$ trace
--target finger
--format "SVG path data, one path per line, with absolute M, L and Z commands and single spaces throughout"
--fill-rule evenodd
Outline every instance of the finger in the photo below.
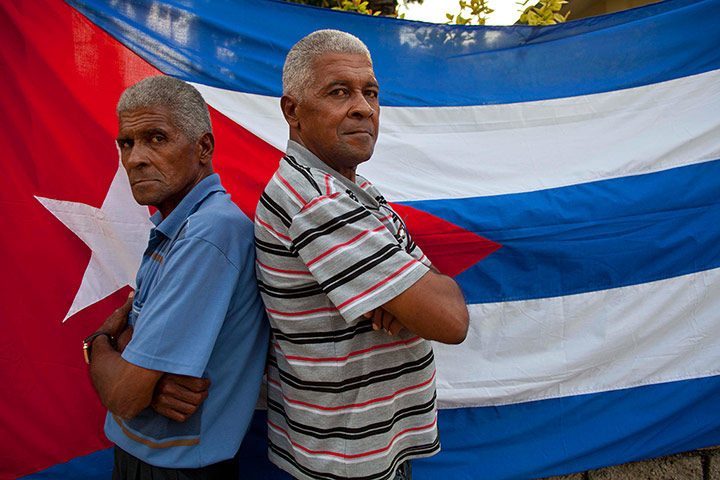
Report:
M 116 340 L 116 350 L 122 353 L 132 338 L 133 332 L 133 325 L 126 325 L 124 329 L 121 331 Z
M 378 330 L 382 329 L 382 327 L 383 309 L 379 307 L 372 311 L 372 325 L 374 330 Z
M 208 391 L 210 384 L 210 380 L 206 378 L 201 378 L 184 375 L 172 374 L 167 374 L 163 377 L 163 381 L 176 384 L 193 392 L 199 392 Z
M 156 396 L 159 398 L 174 398 L 185 403 L 194 405 L 198 405 L 208 397 L 208 390 L 204 389 L 197 391 L 193 391 L 178 383 L 174 382 L 172 378 L 168 379 L 164 376 L 163 378 L 156 388 Z
M 134 299 L 134 291 L 131 291 L 128 296 L 125 302 L 119 310 L 124 311 L 126 315 L 130 310 L 131 310 Z
M 389 327 L 395 318 L 392 314 L 384 310 L 382 310 L 382 328 L 387 332 L 389 332 Z
M 190 413 L 181 412 L 173 409 L 162 406 L 157 406 L 157 407 L 153 405 L 153 409 L 158 413 L 169 418 L 178 422 L 183 422 L 190 418 L 194 412 Z
M 156 395 L 151 402 L 151 407 L 158 413 L 179 422 L 183 422 L 197 411 L 202 401 L 195 404 L 190 404 L 168 395 L 163 394 L 161 395 Z
M 199 407 L 204 399 L 203 395 L 197 393 L 196 401 L 187 401 L 183 398 L 178 397 L 170 394 L 162 394 L 154 396 L 151 403 L 156 409 L 159 408 L 174 410 L 187 415 L 194 413 Z
M 405 327 L 397 319 L 393 319 L 393 320 L 390 324 L 386 330 L 387 333 L 393 336 L 395 336 Z
M 109 332 L 114 338 L 117 338 L 127 324 L 129 313 L 132 307 L 132 303 L 134 296 L 134 292 L 130 292 L 124 304 L 113 312 L 105 321 L 101 326 L 100 330 Z
M 134 293 L 135 292 L 131 291 L 128 296 L 125 302 L 122 306 L 115 310 L 113 314 L 120 317 L 124 320 L 126 320 L 129 312 L 130 312 L 134 298 Z

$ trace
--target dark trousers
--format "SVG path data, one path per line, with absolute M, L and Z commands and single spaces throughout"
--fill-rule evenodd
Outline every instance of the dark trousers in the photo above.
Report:
M 400 464 L 395 474 L 390 480 L 412 480 L 412 474 L 410 462 L 411 461 L 407 460 Z
M 239 478 L 239 466 L 238 457 L 199 468 L 185 468 L 177 469 L 157 467 L 148 464 L 128 453 L 116 446 L 114 450 L 114 460 L 112 480 L 227 480 Z
M 395 476 L 393 480 L 411 480 L 412 476 L 410 461 L 407 460 L 401 464 L 398 468 Z

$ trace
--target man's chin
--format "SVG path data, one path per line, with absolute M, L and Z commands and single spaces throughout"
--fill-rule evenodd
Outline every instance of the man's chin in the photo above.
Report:
M 132 189 L 133 197 L 138 204 L 144 206 L 154 206 L 155 202 L 156 196 L 146 191 Z
M 360 148 L 348 148 L 348 153 L 347 157 L 352 164 L 358 165 L 367 161 L 370 160 L 374 150 L 374 141 L 371 145 L 365 145 Z

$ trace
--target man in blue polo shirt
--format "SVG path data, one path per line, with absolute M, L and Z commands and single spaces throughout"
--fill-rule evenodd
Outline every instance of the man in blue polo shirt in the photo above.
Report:
M 269 332 L 254 275 L 253 224 L 231 201 L 212 168 L 214 141 L 207 106 L 195 88 L 176 78 L 160 76 L 146 79 L 126 89 L 117 106 L 119 125 L 117 142 L 136 202 L 158 208 L 151 220 L 155 224 L 137 276 L 137 292 L 84 342 L 92 382 L 108 412 L 105 425 L 106 436 L 116 444 L 113 479 L 176 478 L 200 479 L 238 478 L 237 452 L 254 411 L 264 368 Z

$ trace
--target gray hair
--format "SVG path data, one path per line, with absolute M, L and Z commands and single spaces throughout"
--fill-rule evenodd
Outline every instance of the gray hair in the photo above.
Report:
M 304 37 L 293 46 L 287 55 L 283 69 L 283 94 L 293 96 L 300 101 L 304 100 L 305 89 L 314 82 L 314 63 L 320 57 L 328 53 L 357 54 L 365 55 L 372 64 L 371 56 L 367 47 L 360 39 L 349 33 L 331 29 L 316 31 Z
M 171 119 L 174 126 L 184 133 L 190 142 L 195 142 L 206 132 L 212 133 L 212 127 L 207 105 L 202 96 L 196 88 L 184 81 L 170 76 L 160 75 L 146 78 L 127 88 L 122 94 L 117 105 L 117 114 L 124 112 L 153 107 L 166 107 L 171 113 Z

